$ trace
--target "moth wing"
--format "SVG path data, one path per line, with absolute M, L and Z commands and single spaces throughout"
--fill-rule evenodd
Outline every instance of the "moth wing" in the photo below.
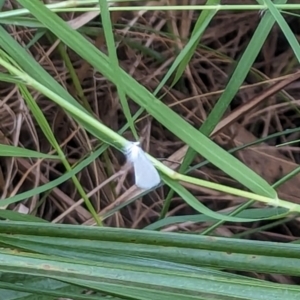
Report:
M 143 150 L 141 149 L 140 148 L 133 162 L 135 177 L 135 183 L 139 188 L 146 189 L 150 189 L 154 187 L 159 184 L 161 180 L 158 172 L 152 163 L 147 157 Z

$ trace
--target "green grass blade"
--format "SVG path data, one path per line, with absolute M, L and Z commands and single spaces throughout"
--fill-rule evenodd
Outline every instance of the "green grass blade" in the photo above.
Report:
M 139 140 L 134 124 L 126 97 L 126 94 L 122 82 L 122 78 L 120 75 L 120 69 L 118 61 L 117 53 L 116 52 L 112 26 L 110 16 L 109 7 L 107 1 L 103 1 L 99 0 L 99 4 L 101 12 L 101 15 L 104 33 L 106 40 L 109 56 L 110 61 L 111 63 L 112 69 L 115 73 L 115 85 L 116 85 L 119 97 L 123 110 L 124 114 L 126 118 L 130 128 L 136 140 Z
M 15 211 L 7 210 L 0 209 L 0 218 L 2 219 L 6 219 L 11 221 L 15 221 L 32 222 L 47 222 L 46 220 L 36 217 L 35 216 L 21 213 Z
M 261 218 L 259 219 L 249 219 L 241 218 L 233 216 L 222 215 L 222 214 L 214 212 L 205 206 L 198 200 L 187 190 L 182 186 L 177 184 L 174 184 L 170 179 L 163 175 L 162 174 L 162 179 L 181 197 L 185 200 L 186 204 L 187 203 L 197 211 L 202 213 L 214 219 L 225 221 L 236 222 L 253 222 L 256 220 L 262 220 Z M 271 217 L 274 218 L 280 218 L 283 216 L 276 213 Z M 266 218 L 269 219 L 270 217 Z
M 33 150 L 29 150 L 24 148 L 8 145 L 6 145 L 0 144 L 0 157 L 16 157 L 31 158 L 60 159 L 60 157 L 56 155 L 51 155 L 38 152 Z
M 146 230 L 158 230 L 166 226 L 170 226 L 176 224 L 189 222 L 198 223 L 211 222 L 215 219 L 205 214 L 201 214 L 199 215 L 195 215 L 173 216 L 167 217 L 151 224 L 143 228 Z M 247 218 L 252 219 L 256 218 L 261 220 L 262 219 L 267 219 L 272 218 L 277 215 L 285 216 L 288 212 L 288 210 L 283 208 L 267 208 L 265 209 L 248 209 L 236 214 L 235 216 L 241 218 Z M 223 214 L 228 215 L 231 213 L 220 213 Z
M 54 180 L 50 182 L 33 189 L 30 190 L 19 194 L 15 196 L 11 197 L 1 200 L 1 204 L 2 206 L 6 206 L 23 200 L 42 193 L 51 189 L 57 186 L 70 179 L 87 166 L 91 163 L 104 151 L 104 147 L 101 147 L 84 160 L 78 164 L 73 168 L 63 175 Z
M 43 276 L 111 294 L 130 297 L 137 299 L 169 299 L 201 299 L 249 299 L 258 300 L 287 298 L 296 300 L 300 292 L 300 288 L 296 286 L 272 283 L 220 271 L 215 269 L 224 268 L 234 270 L 278 273 L 294 275 L 299 274 L 299 253 L 300 245 L 294 244 L 239 240 L 228 238 L 214 238 L 195 235 L 111 228 L 103 228 L 80 226 L 26 223 L 22 222 L 0 222 L 0 239 L 2 246 L 0 253 L 0 271 L 10 274 L 25 274 L 32 277 Z

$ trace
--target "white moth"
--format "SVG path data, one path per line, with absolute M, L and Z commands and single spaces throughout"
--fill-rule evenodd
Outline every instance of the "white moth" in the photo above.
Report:
M 128 144 L 125 148 L 125 153 L 127 160 L 133 164 L 135 177 L 135 183 L 139 188 L 147 190 L 152 188 L 158 185 L 161 180 L 158 172 L 152 163 L 147 157 L 145 153 L 139 145 L 139 142 L 134 142 Z

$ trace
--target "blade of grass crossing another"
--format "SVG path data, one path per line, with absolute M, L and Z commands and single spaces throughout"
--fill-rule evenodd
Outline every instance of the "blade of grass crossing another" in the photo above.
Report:
M 215 144 L 202 134 L 195 129 L 169 108 L 156 98 L 145 88 L 139 84 L 127 73 L 120 69 L 120 73 L 122 76 L 122 82 L 128 95 L 137 103 L 144 108 L 158 121 L 172 132 L 219 168 L 256 193 L 270 197 L 276 198 L 276 191 L 272 189 L 268 183 L 255 173 Z M 18 0 L 19 3 L 31 11 L 32 14 L 50 30 L 55 34 L 66 44 L 85 59 L 111 81 L 115 82 L 114 72 L 109 63 L 109 59 L 77 32 L 73 30 L 57 16 L 48 10 L 43 4 L 36 0 L 30 1 Z
M 114 38 L 110 16 L 109 7 L 107 1 L 103 1 L 99 0 L 99 5 L 101 10 L 102 26 L 103 24 L 104 33 L 106 40 L 109 56 L 112 68 L 115 73 L 115 83 L 123 110 L 124 114 L 126 118 L 130 128 L 136 140 L 139 140 L 134 124 L 126 97 L 126 94 L 122 83 L 122 79 L 119 73 L 119 67 L 118 58 L 116 52 Z
M 264 4 L 267 5 L 270 12 L 282 30 L 285 36 L 294 52 L 296 57 L 299 63 L 300 61 L 300 48 L 299 43 L 295 35 L 279 11 L 270 0 L 264 0 Z
M 258 52 L 261 48 L 273 26 L 275 22 L 274 19 L 272 19 L 270 14 L 265 13 L 247 48 L 240 61 L 237 67 L 232 76 L 232 78 L 241 78 L 245 79 L 248 72 L 244 74 L 240 73 L 235 75 L 235 73 L 239 67 L 241 70 L 245 67 L 250 69 L 254 62 L 254 61 L 258 54 Z M 230 215 L 233 216 L 237 214 L 243 210 L 251 206 L 254 202 L 253 200 L 249 200 L 249 201 L 240 205 L 237 209 L 233 211 Z M 205 230 L 202 234 L 208 234 L 224 223 L 224 221 L 219 221 L 210 227 Z M 208 123 L 206 128 L 206 121 L 200 130 L 204 130 L 204 135 L 206 130 L 208 130 L 207 133 L 210 134 L 212 128 Z M 234 83 L 230 88 L 230 81 L 224 93 L 219 100 L 218 104 L 221 100 L 223 96 L 229 88 L 229 91 L 235 90 Z M 283 0 L 275 0 L 274 3 L 279 4 L 283 4 L 287 2 L 286 0 L 282 1 Z M 243 63 L 246 58 L 246 62 L 248 65 Z M 193 151 L 191 148 L 190 152 L 192 153 Z M 239 84 L 243 84 L 240 81 Z M 230 101 L 233 100 L 229 98 Z M 225 98 L 222 100 L 225 101 Z
M 271 17 L 265 15 L 262 19 L 245 51 L 242 56 L 227 85 L 225 90 L 209 115 L 199 130 L 206 136 L 209 136 L 222 117 L 234 97 L 243 83 L 253 64 L 267 37 L 275 22 Z M 181 165 L 178 171 L 184 173 L 192 162 L 197 153 L 194 149 L 190 147 L 187 152 Z M 167 196 L 162 210 L 160 215 L 160 219 L 164 218 L 169 210 L 170 202 L 174 194 L 175 193 L 171 190 Z M 287 0 L 280 0 L 275 3 L 285 3 Z M 250 173 L 249 176 L 253 176 Z
M 209 209 L 205 206 L 197 199 L 186 189 L 181 185 L 175 184 L 176 182 L 173 181 L 167 177 L 163 175 L 162 176 L 163 180 L 181 197 L 183 198 L 188 205 L 192 207 L 197 211 L 203 213 L 203 214 L 216 220 L 219 220 L 233 222 L 247 222 L 247 220 L 250 222 L 255 222 L 255 220 L 262 220 L 261 218 L 252 219 L 248 219 L 231 216 L 226 215 L 219 213 L 217 213 Z M 278 218 L 282 218 L 283 216 L 282 214 L 276 213 L 271 216 L 263 220 L 268 220 L 271 218 L 274 219 Z M 284 216 L 286 215 L 285 213 Z

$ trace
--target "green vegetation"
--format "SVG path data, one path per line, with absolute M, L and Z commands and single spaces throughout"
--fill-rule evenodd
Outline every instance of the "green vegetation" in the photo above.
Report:
M 291 4 L 281 0 L 262 0 L 251 3 L 222 5 L 219 0 L 208 0 L 199 5 L 176 5 L 175 1 L 144 2 L 138 1 L 61 1 L 46 5 L 37 0 L 0 1 L 0 118 L 0 190 L 2 194 L 0 216 L 0 299 L 229 299 L 299 299 L 300 288 L 290 276 L 300 277 L 300 247 L 297 243 L 298 214 L 300 206 L 297 202 L 297 150 L 288 144 L 297 140 L 299 133 L 297 87 L 287 92 L 287 87 L 299 80 L 300 45 L 291 23 L 295 20 L 299 23 L 300 4 Z M 129 141 L 140 140 L 163 180 L 160 186 L 148 191 L 139 190 L 132 182 L 122 154 Z M 241 130 L 252 136 L 242 140 L 236 139 Z M 292 221 L 293 229 L 287 227 Z

